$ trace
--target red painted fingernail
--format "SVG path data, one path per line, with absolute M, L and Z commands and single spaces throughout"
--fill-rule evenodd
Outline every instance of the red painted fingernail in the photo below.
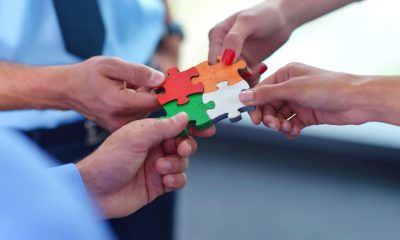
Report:
M 263 65 L 259 71 L 259 73 L 260 75 L 266 72 L 268 68 L 267 65 Z
M 232 65 L 234 62 L 236 55 L 235 57 L 235 53 L 234 50 L 230 49 L 226 49 L 223 54 L 222 59 L 222 63 L 226 65 Z
M 252 77 L 253 75 L 249 72 L 247 71 L 243 73 L 242 76 L 244 79 L 248 79 Z

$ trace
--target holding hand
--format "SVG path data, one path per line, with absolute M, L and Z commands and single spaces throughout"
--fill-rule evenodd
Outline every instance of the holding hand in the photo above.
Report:
M 378 121 L 400 125 L 399 117 L 400 113 L 400 98 L 398 92 L 400 88 L 400 82 L 398 77 L 384 77 L 362 76 L 333 72 L 320 69 L 297 63 L 292 63 L 281 69 L 262 82 L 253 89 L 241 93 L 240 98 L 245 104 L 257 106 L 257 110 L 251 113 L 252 120 L 256 124 L 263 122 L 266 126 L 282 132 L 291 137 L 296 137 L 302 129 L 308 126 L 322 124 L 344 125 L 351 124 L 360 124 L 371 121 Z
M 119 59 L 106 57 L 95 57 L 81 63 L 73 65 L 61 67 L 62 77 L 64 78 L 68 89 L 65 90 L 69 97 L 69 107 L 79 112 L 89 119 L 94 121 L 110 131 L 114 131 L 124 125 L 132 121 L 143 118 L 152 112 L 159 110 L 160 106 L 155 98 L 150 92 L 151 88 L 157 87 L 163 83 L 164 79 L 164 74 L 143 65 L 127 63 Z
M 229 65 L 239 58 L 245 60 L 252 71 L 254 75 L 258 76 L 267 70 L 265 65 L 260 63 L 287 41 L 294 28 L 289 22 L 281 9 L 280 1 L 273 1 L 265 1 L 251 8 L 238 12 L 222 22 L 216 25 L 209 33 L 210 48 L 209 53 L 209 62 L 214 64 L 217 60 L 218 56 L 222 56 L 222 63 Z
M 172 118 L 160 120 L 156 119 L 139 120 L 126 125 L 114 133 L 91 155 L 76 164 L 87 188 L 97 201 L 104 215 L 108 218 L 124 217 L 134 212 L 164 193 L 181 188 L 186 184 L 186 178 L 184 173 L 189 163 L 188 157 L 196 152 L 197 144 L 191 137 L 181 138 L 175 137 L 187 126 L 188 118 L 186 114 L 181 113 Z

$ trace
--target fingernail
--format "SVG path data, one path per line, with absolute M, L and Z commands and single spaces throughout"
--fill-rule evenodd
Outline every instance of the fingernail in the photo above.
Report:
M 165 75 L 162 73 L 156 70 L 153 70 L 149 80 L 150 85 L 156 87 L 161 85 L 165 80 Z
M 190 156 L 192 153 L 192 148 L 191 144 L 190 144 L 187 142 L 185 143 L 188 155 L 186 156 Z
M 167 173 L 172 169 L 172 165 L 170 161 L 166 160 L 164 160 L 161 165 L 162 171 L 165 175 Z
M 168 174 L 165 178 L 165 180 L 169 186 L 173 186 L 175 182 L 175 180 L 173 176 L 169 175 Z
M 176 123 L 180 123 L 186 121 L 187 121 L 187 114 L 185 112 L 181 112 L 179 113 L 173 117 L 173 119 Z
M 246 103 L 252 101 L 254 98 L 254 92 L 251 90 L 245 90 L 240 93 L 239 98 L 241 102 Z
M 234 50 L 230 49 L 226 49 L 223 53 L 222 59 L 222 63 L 226 65 L 232 65 L 234 62 L 236 55 L 235 57 L 235 53 Z
M 244 79 L 248 79 L 252 77 L 253 75 L 251 72 L 247 71 L 243 73 L 242 76 Z
M 259 71 L 260 76 L 261 75 L 267 71 L 268 67 L 265 65 L 263 65 Z

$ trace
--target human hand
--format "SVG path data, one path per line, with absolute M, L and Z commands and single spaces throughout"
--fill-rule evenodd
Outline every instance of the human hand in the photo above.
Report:
M 106 218 L 113 218 L 126 216 L 134 212 L 164 193 L 182 188 L 186 182 L 184 172 L 189 163 L 188 157 L 196 151 L 198 144 L 190 137 L 183 138 L 175 137 L 185 128 L 188 121 L 187 115 L 181 113 L 172 118 L 166 119 L 154 119 L 138 120 L 124 126 L 111 135 L 94 153 L 76 164 L 88 190 L 97 201 Z
M 165 78 L 163 74 L 157 71 L 143 65 L 128 63 L 116 58 L 104 57 L 94 57 L 79 64 L 65 66 L 60 68 L 67 87 L 66 91 L 68 95 L 70 108 L 74 109 L 82 114 L 87 118 L 97 123 L 109 131 L 114 131 L 124 125 L 132 121 L 143 118 L 152 112 L 159 110 L 160 106 L 153 94 L 149 90 L 162 84 Z
M 287 19 L 284 12 L 281 8 L 280 1 L 273 0 L 271 1 L 265 1 L 251 8 L 236 13 L 212 28 L 209 34 L 210 47 L 208 61 L 213 64 L 217 61 L 218 56 L 222 56 L 222 63 L 229 65 L 233 63 L 237 58 L 244 59 L 247 63 L 253 76 L 252 79 L 256 79 L 260 74 L 264 73 L 267 69 L 265 65 L 260 63 L 287 41 L 294 28 Z
M 263 81 L 252 90 L 245 91 L 240 94 L 240 99 L 247 104 L 257 106 L 257 110 L 251 113 L 252 122 L 258 125 L 262 122 L 266 126 L 285 133 L 289 137 L 295 137 L 299 135 L 301 130 L 307 126 L 323 124 L 343 125 L 354 124 L 361 124 L 371 120 L 371 105 L 367 102 L 368 97 L 359 89 L 370 77 L 365 77 L 328 71 L 297 63 L 291 63 Z

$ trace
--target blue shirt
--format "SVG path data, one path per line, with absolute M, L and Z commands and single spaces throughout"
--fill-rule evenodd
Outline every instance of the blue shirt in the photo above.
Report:
M 63 40 L 53 5 L 52 0 L 43 0 L 39 1 L 31 0 L 0 0 L 0 61 L 6 61 L 37 65 L 55 65 L 76 63 L 82 60 L 65 51 Z M 164 30 L 164 6 L 161 0 L 117 0 L 113 1 L 107 0 L 98 0 L 101 13 L 106 29 L 106 36 L 103 55 L 119 57 L 131 62 L 140 63 L 145 63 L 149 61 L 155 50 Z M 47 110 L 43 111 L 31 110 L 22 111 L 0 112 L 0 126 L 11 127 L 24 130 L 30 130 L 40 128 L 53 128 L 59 125 L 69 123 L 83 119 L 78 113 L 71 111 L 61 111 Z
M 55 162 L 20 134 L 11 130 L 0 129 L 0 167 L 1 171 L 0 178 L 0 239 L 14 240 L 35 239 L 48 240 L 101 239 L 114 239 L 108 227 L 99 218 L 87 193 L 80 175 L 74 164 L 70 164 L 48 169 Z

